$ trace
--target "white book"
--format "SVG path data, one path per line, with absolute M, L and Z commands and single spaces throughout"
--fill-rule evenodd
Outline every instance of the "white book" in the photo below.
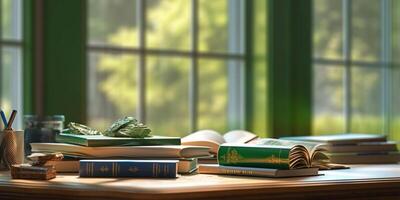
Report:
M 63 155 L 78 156 L 96 158 L 124 157 L 129 158 L 188 158 L 208 156 L 210 155 L 208 147 L 189 146 L 177 145 L 149 146 L 118 146 L 96 147 L 91 147 L 75 145 L 63 143 L 31 143 L 32 152 L 59 152 L 65 154 Z

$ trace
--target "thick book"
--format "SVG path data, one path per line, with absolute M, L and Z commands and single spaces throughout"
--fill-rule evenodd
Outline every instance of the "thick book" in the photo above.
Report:
M 62 173 L 75 173 L 79 172 L 79 160 L 62 160 L 58 161 L 47 161 L 45 164 L 45 166 L 53 166 L 57 172 Z
M 208 147 L 189 146 L 177 145 L 148 146 L 118 146 L 96 147 L 89 147 L 77 145 L 62 143 L 31 143 L 32 152 L 58 152 L 62 153 L 67 156 L 77 157 L 98 158 L 123 157 L 121 158 L 144 158 L 142 157 L 151 158 L 190 158 L 208 156 L 210 155 Z
M 372 134 L 352 133 L 348 133 L 346 134 L 335 134 L 331 135 L 309 136 L 305 136 L 287 137 L 279 138 L 282 139 L 288 140 L 303 141 L 315 142 L 324 143 L 337 145 L 340 144 L 355 144 L 363 142 L 385 142 L 387 139 L 385 135 Z
M 61 133 L 56 135 L 56 142 L 63 143 L 67 143 L 79 145 L 92 147 L 109 146 L 147 146 L 170 145 L 180 145 L 181 141 L 179 137 L 155 136 L 148 137 L 142 138 L 117 137 L 111 137 L 100 135 L 81 135 L 73 134 Z
M 322 146 L 316 143 L 293 141 L 266 138 L 255 141 L 251 144 L 222 144 L 219 149 L 218 154 L 218 162 L 220 165 L 229 166 L 254 167 L 277 169 L 296 169 L 316 167 L 322 169 L 329 169 L 330 167 L 328 157 L 324 154 L 324 150 Z
M 369 152 L 367 153 L 378 152 L 394 152 L 398 151 L 397 147 L 397 143 L 395 142 L 387 141 L 389 142 L 363 142 L 355 144 L 335 145 L 326 145 L 325 148 L 329 153 L 345 153 L 349 152 L 358 153 Z
M 213 154 L 217 154 L 219 146 L 222 144 L 227 143 L 248 143 L 258 138 L 258 136 L 254 134 L 247 131 L 241 130 L 236 130 L 230 131 L 222 135 L 219 133 L 215 131 L 211 130 L 199 130 L 199 131 L 192 133 L 187 136 L 182 138 L 182 141 L 181 139 L 183 145 L 188 145 L 203 146 L 210 147 L 210 152 Z
M 400 162 L 400 153 L 398 152 L 377 152 L 373 153 L 329 153 L 327 154 L 331 161 L 335 163 L 344 164 L 394 164 Z
M 314 176 L 318 175 L 318 168 L 308 168 L 289 170 L 273 169 L 263 168 L 241 167 L 227 166 L 223 166 L 215 164 L 200 164 L 198 170 L 200 174 L 209 174 L 232 175 L 246 176 L 269 177 L 273 177 L 278 178 L 289 177 L 310 176 Z
M 80 164 L 79 175 L 81 177 L 126 177 L 149 178 L 176 178 L 177 174 L 178 166 L 178 161 L 168 160 L 80 160 Z
M 60 173 L 78 173 L 79 171 L 79 160 L 63 160 L 59 161 L 50 161 L 46 162 L 45 166 L 54 166 L 55 170 Z M 178 173 L 181 174 L 189 174 L 197 170 L 197 158 L 189 158 L 185 159 L 179 159 L 178 166 Z

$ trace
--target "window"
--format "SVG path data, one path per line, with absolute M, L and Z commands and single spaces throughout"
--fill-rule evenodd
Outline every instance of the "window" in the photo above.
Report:
M 391 40 L 392 0 L 373 0 L 369 1 L 357 0 L 344 0 L 340 1 L 322 0 L 314 0 L 314 33 L 313 37 L 314 54 L 314 134 L 350 132 L 382 133 L 386 134 L 390 132 L 391 112 L 391 100 L 393 96 L 391 86 L 392 77 L 391 50 Z
M 243 128 L 244 119 L 243 85 L 244 55 L 243 0 L 217 0 L 213 1 L 203 0 L 121 0 L 117 1 L 105 0 L 88 0 L 88 117 L 88 125 L 102 129 L 106 127 L 114 120 L 125 115 L 134 116 L 149 125 L 155 134 L 166 135 L 185 135 L 192 131 L 199 129 L 214 129 L 221 132 L 236 128 Z
M 16 119 L 14 128 L 22 128 L 21 120 L 22 118 L 22 79 L 22 4 L 21 0 L 0 0 L 0 52 L 0 106 L 6 113 L 10 114 L 12 109 L 17 109 L 20 113 Z

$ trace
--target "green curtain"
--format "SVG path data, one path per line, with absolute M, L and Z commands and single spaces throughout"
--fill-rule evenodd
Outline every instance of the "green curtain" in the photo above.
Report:
M 295 1 L 287 0 L 275 0 L 263 1 L 253 0 L 248 2 L 247 13 L 248 22 L 247 33 L 247 63 L 246 67 L 247 71 L 247 123 L 248 129 L 262 136 L 278 137 L 286 135 L 306 135 L 311 134 L 312 112 L 312 32 L 312 4 L 311 0 L 299 0 Z

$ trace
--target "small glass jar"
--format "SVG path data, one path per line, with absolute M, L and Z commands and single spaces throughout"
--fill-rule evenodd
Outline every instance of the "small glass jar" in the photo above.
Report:
M 46 116 L 42 121 L 38 116 L 34 115 L 24 115 L 24 147 L 25 155 L 27 156 L 31 154 L 31 148 L 30 143 L 51 143 L 55 141 L 56 134 L 60 133 L 64 127 L 65 116 L 61 115 Z

